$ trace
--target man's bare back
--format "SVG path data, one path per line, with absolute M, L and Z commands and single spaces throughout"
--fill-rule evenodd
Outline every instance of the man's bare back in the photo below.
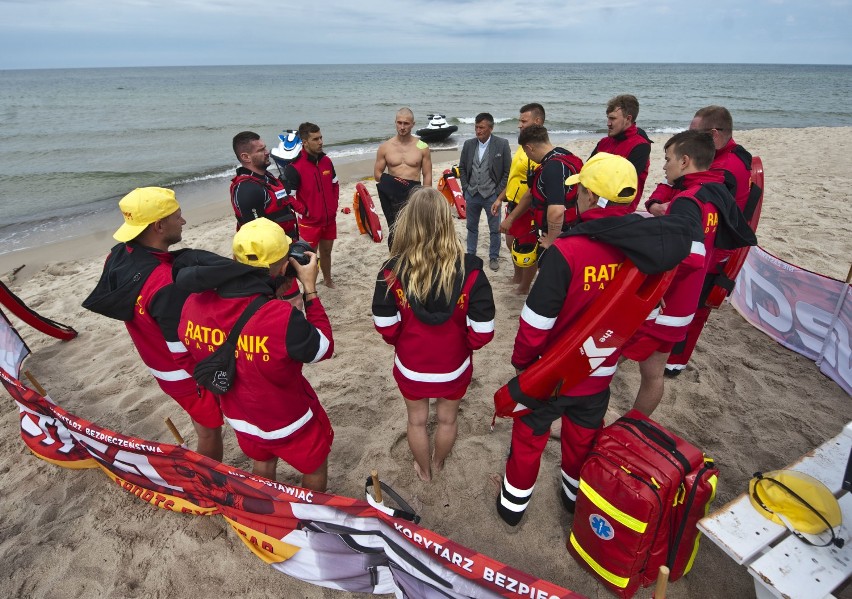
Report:
M 432 186 L 432 167 L 430 151 L 427 145 L 411 135 L 414 124 L 413 114 L 409 110 L 403 109 L 396 114 L 396 125 L 397 135 L 380 145 L 377 154 L 374 169 L 374 178 L 378 181 L 385 170 L 393 177 L 414 181 L 422 181 L 423 186 Z

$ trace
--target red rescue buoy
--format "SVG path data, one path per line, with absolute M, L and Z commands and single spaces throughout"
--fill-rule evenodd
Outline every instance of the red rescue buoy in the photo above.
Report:
M 451 205 L 455 207 L 459 219 L 466 219 L 466 203 L 461 188 L 460 181 L 453 170 L 447 169 L 439 180 L 437 188 Z
M 360 233 L 370 235 L 373 241 L 377 243 L 382 242 L 383 236 L 380 218 L 376 212 L 373 200 L 363 183 L 359 182 L 356 185 L 356 189 L 353 200 L 353 207 L 358 228 Z

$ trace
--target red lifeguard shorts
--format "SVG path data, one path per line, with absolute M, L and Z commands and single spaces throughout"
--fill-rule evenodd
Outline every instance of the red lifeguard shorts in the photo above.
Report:
M 223 416 L 218 402 L 213 393 L 200 386 L 201 393 L 200 398 L 198 393 L 173 398 L 190 416 L 192 420 L 208 428 L 217 428 L 223 425 Z
M 337 238 L 337 230 L 336 221 L 324 226 L 316 223 L 300 220 L 299 225 L 299 238 L 309 243 L 315 250 L 318 246 L 320 240 L 333 240 Z
M 513 237 L 522 239 L 532 233 L 532 242 L 534 243 L 538 236 L 536 230 L 532 212 L 528 210 L 523 214 L 518 216 L 509 227 L 508 235 Z M 507 208 L 507 215 L 509 214 L 508 207 Z
M 661 340 L 644 332 L 640 329 L 637 333 L 626 342 L 621 351 L 623 356 L 629 359 L 637 362 L 641 362 L 647 359 L 655 352 L 670 354 L 675 344 L 674 342 Z
M 445 395 L 442 399 L 453 401 L 457 401 L 462 399 L 466 393 L 467 389 L 467 385 L 464 385 L 457 390 L 449 393 Z M 411 401 L 416 401 L 424 399 L 429 399 L 432 397 L 414 397 L 410 397 L 403 394 L 404 399 Z
M 278 457 L 303 474 L 312 474 L 323 464 L 330 452 L 334 436 L 334 432 L 324 409 L 318 403 L 311 407 L 314 416 L 303 426 L 285 439 L 265 440 L 255 436 L 235 431 L 238 443 L 245 455 L 254 460 L 265 461 Z

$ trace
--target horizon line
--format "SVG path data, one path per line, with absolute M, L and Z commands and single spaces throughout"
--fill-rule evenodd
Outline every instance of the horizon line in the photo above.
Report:
M 705 62 L 701 61 L 669 62 L 644 61 L 630 62 L 577 62 L 545 61 L 529 62 L 525 61 L 509 62 L 459 62 L 448 62 L 409 62 L 387 63 L 358 62 L 352 63 L 339 63 L 325 62 L 303 63 L 211 64 L 179 64 L 125 65 L 52 66 L 40 66 L 18 67 L 4 66 L 0 67 L 0 71 L 100 69 L 119 69 L 182 68 L 258 67 L 296 67 L 305 66 L 309 67 L 326 66 L 381 66 L 474 65 L 697 65 L 720 66 L 757 66 L 826 67 L 851 67 L 852 63 L 834 63 L 730 62 Z

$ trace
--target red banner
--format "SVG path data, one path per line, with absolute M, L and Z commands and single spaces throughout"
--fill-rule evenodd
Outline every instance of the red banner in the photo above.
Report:
M 483 598 L 503 597 L 533 599 L 578 598 L 582 596 L 508 566 L 404 519 L 394 517 L 364 501 L 312 491 L 268 480 L 218 462 L 181 447 L 122 435 L 71 414 L 22 384 L 17 377 L 25 346 L 6 320 L 0 318 L 0 355 L 7 355 L 2 363 L 12 365 L 14 374 L 0 365 L 0 380 L 18 405 L 22 439 L 37 457 L 66 468 L 101 468 L 117 486 L 156 507 L 188 514 L 224 517 L 251 551 L 279 571 L 316 585 L 353 592 L 372 593 L 401 593 L 410 598 L 460 597 Z
M 758 247 L 752 247 L 737 279 L 731 302 L 747 321 L 786 347 L 816 361 L 822 372 L 836 382 L 848 393 L 852 394 L 852 353 L 850 349 L 850 332 L 852 328 L 852 292 L 848 283 L 805 270 L 785 262 Z

